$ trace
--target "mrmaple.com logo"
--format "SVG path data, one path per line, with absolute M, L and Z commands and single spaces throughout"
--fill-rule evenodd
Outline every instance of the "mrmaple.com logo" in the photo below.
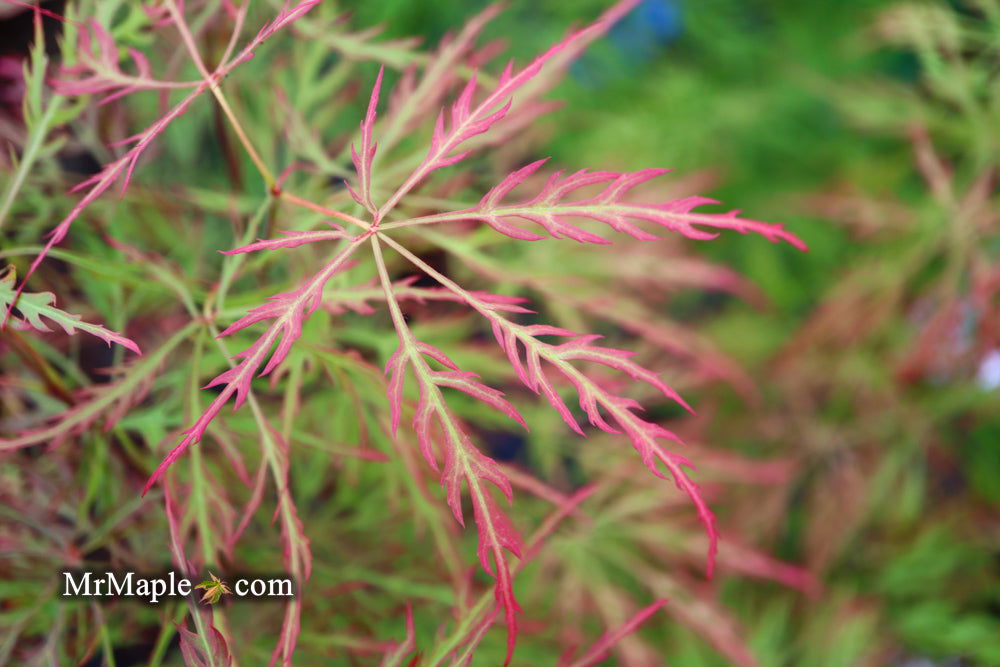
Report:
M 295 588 L 290 578 L 245 577 L 237 579 L 232 587 L 212 573 L 208 579 L 196 584 L 190 579 L 172 571 L 158 576 L 142 576 L 134 572 L 78 572 L 62 572 L 63 584 L 62 597 L 118 597 L 142 599 L 151 604 L 157 604 L 162 598 L 187 597 L 197 590 L 203 591 L 201 601 L 211 604 L 217 603 L 225 594 L 241 598 L 293 597 Z

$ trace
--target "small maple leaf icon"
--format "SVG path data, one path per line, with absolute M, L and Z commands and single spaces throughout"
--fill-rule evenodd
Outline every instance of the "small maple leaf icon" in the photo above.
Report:
M 201 599 L 202 603 L 215 604 L 225 594 L 231 594 L 232 592 L 228 586 L 211 572 L 209 572 L 211 579 L 202 582 L 195 587 L 195 589 L 205 589 L 205 593 Z

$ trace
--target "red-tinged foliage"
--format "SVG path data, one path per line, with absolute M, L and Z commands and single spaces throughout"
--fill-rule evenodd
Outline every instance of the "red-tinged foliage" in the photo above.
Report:
M 619 627 L 605 634 L 583 655 L 579 658 L 574 660 L 567 656 L 560 661 L 560 665 L 571 667 L 588 667 L 599 663 L 607 658 L 611 647 L 624 637 L 633 633 L 650 617 L 666 605 L 668 601 L 664 599 L 660 599 L 639 611 L 626 622 Z
M 190 326 L 177 332 L 155 350 L 141 359 L 115 368 L 110 382 L 85 389 L 72 396 L 69 408 L 45 420 L 46 425 L 29 429 L 10 439 L 0 438 L 0 451 L 8 451 L 43 443 L 58 445 L 68 438 L 82 434 L 103 419 L 103 428 L 107 432 L 132 408 L 146 398 L 155 377 L 167 357 L 194 329 Z
M 381 667 L 397 667 L 403 664 L 407 656 L 414 652 L 416 648 L 416 641 L 413 614 L 411 605 L 407 602 L 406 609 L 406 633 L 403 641 L 393 644 L 390 649 L 386 651 L 381 663 Z M 409 663 L 414 665 L 419 664 L 419 654 Z
M 110 348 L 114 342 L 141 356 L 141 350 L 134 341 L 99 325 L 83 321 L 80 315 L 68 313 L 55 307 L 56 297 L 51 292 L 33 293 L 21 293 L 19 299 L 17 294 L 12 288 L 16 277 L 12 270 L 5 270 L 0 275 L 0 307 L 12 310 L 16 308 L 19 314 L 10 316 L 8 324 L 12 329 L 24 331 L 31 330 L 49 333 L 52 329 L 46 324 L 46 320 L 56 323 L 68 335 L 73 335 L 80 331 L 88 333 L 106 342 Z
M 815 575 L 804 568 L 780 561 L 758 550 L 745 546 L 734 540 L 726 540 L 724 548 L 720 550 L 719 557 L 720 568 L 747 576 L 777 582 L 789 588 L 797 590 L 811 596 L 817 595 L 821 589 L 821 585 Z
M 38 444 L 45 444 L 51 447 L 59 446 L 69 438 L 85 433 L 96 424 L 103 419 L 103 430 L 108 431 L 133 407 L 141 402 L 148 394 L 153 378 L 151 374 L 136 381 L 120 380 L 112 383 L 89 388 L 74 396 L 75 403 L 51 419 L 49 424 L 21 432 L 17 437 L 9 439 L 0 438 L 0 452 L 13 450 Z
M 74 66 L 61 68 L 58 76 L 49 81 L 54 91 L 60 95 L 73 96 L 108 93 L 98 104 L 105 104 L 126 95 L 143 90 L 164 90 L 196 87 L 200 82 L 169 82 L 156 80 L 152 75 L 148 59 L 140 51 L 130 48 L 128 52 L 137 71 L 136 75 L 127 74 L 119 66 L 118 48 L 110 34 L 95 20 L 90 20 L 79 34 L 78 62 Z
M 323 241 L 339 240 L 350 238 L 342 227 L 334 223 L 326 222 L 333 230 L 301 231 L 282 231 L 283 237 L 274 239 L 259 239 L 255 242 L 235 249 L 220 252 L 226 255 L 233 255 L 264 250 L 271 250 L 281 248 L 292 248 L 311 243 Z
M 720 214 L 692 212 L 695 207 L 719 203 L 704 197 L 691 197 L 659 203 L 632 203 L 624 200 L 630 190 L 658 176 L 668 173 L 669 169 L 646 169 L 631 173 L 578 171 L 566 177 L 559 171 L 552 174 L 539 194 L 527 201 L 519 204 L 501 204 L 504 198 L 538 170 L 548 160 L 538 160 L 510 174 L 482 198 L 478 207 L 455 212 L 410 219 L 395 226 L 406 226 L 463 220 L 479 220 L 508 236 L 521 240 L 538 240 L 546 238 L 512 224 L 508 219 L 523 219 L 538 224 L 553 238 L 568 238 L 581 242 L 608 244 L 608 240 L 568 222 L 572 218 L 591 219 L 610 226 L 614 230 L 644 241 L 659 240 L 656 236 L 633 224 L 629 220 L 642 220 L 654 223 L 671 231 L 696 240 L 709 240 L 716 237 L 718 233 L 703 231 L 700 227 L 758 233 L 773 242 L 786 241 L 801 250 L 806 250 L 805 244 L 778 224 L 772 224 L 738 217 L 739 210 Z M 567 197 L 576 190 L 602 184 L 603 190 L 595 196 L 567 201 Z
M 253 50 L 278 31 L 290 25 L 304 16 L 323 0 L 303 0 L 290 7 L 288 2 L 283 3 L 283 10 L 270 22 L 261 28 L 256 36 L 236 59 L 241 62 L 253 56 Z
M 512 657 L 517 633 L 516 613 L 519 608 L 514 598 L 512 578 L 504 550 L 520 557 L 520 539 L 506 515 L 496 506 L 486 481 L 500 489 L 509 503 L 513 500 L 510 483 L 494 461 L 480 452 L 471 442 L 464 427 L 447 407 L 440 390 L 440 386 L 452 386 L 478 398 L 524 425 L 523 419 L 498 391 L 487 388 L 457 370 L 457 366 L 441 351 L 417 340 L 409 329 L 395 299 L 377 240 L 373 238 L 380 278 L 400 342 L 399 348 L 388 363 L 386 371 L 389 376 L 388 392 L 393 430 L 397 430 L 403 407 L 403 384 L 406 367 L 411 367 L 416 378 L 420 398 L 415 413 L 413 422 L 421 451 L 432 468 L 439 470 L 438 453 L 445 459 L 440 481 L 445 489 L 447 502 L 458 522 L 464 526 L 461 496 L 463 483 L 469 488 L 479 537 L 478 555 L 483 569 L 496 579 L 495 596 L 504 609 L 508 632 L 507 664 Z M 425 355 L 444 365 L 450 371 L 433 371 L 425 359 Z
M 361 125 L 361 149 L 359 153 L 352 144 L 351 151 L 353 163 L 358 176 L 358 186 L 356 190 L 348 184 L 347 186 L 353 198 L 377 219 L 377 209 L 372 201 L 371 192 L 372 163 L 378 146 L 373 140 L 372 135 L 384 69 L 384 65 L 379 71 L 370 99 L 366 115 Z
M 266 332 L 249 347 L 233 357 L 242 361 L 210 381 L 206 388 L 222 385 L 223 389 L 190 429 L 185 432 L 185 437 L 166 457 L 147 482 L 143 490 L 144 495 L 172 463 L 192 444 L 199 442 L 208 426 L 232 396 L 236 395 L 234 409 L 239 408 L 247 398 L 252 380 L 262 366 L 259 376 L 268 375 L 285 359 L 293 344 L 301 334 L 303 320 L 319 306 L 326 283 L 336 274 L 348 268 L 348 258 L 363 243 L 363 238 L 356 238 L 318 272 L 293 292 L 274 295 L 270 302 L 250 310 L 246 315 L 223 331 L 219 337 L 228 336 L 253 324 L 266 320 L 274 320 Z
M 306 0 L 282 12 L 270 23 L 261 28 L 256 37 L 249 42 L 241 52 L 228 62 L 220 64 L 212 74 L 212 78 L 204 80 L 188 95 L 142 132 L 129 139 L 136 144 L 120 158 L 108 164 L 97 174 L 74 187 L 73 191 L 87 188 L 87 193 L 57 225 L 49 234 L 49 239 L 39 254 L 35 257 L 16 291 L 14 302 L 7 309 L 2 322 L 6 323 L 17 300 L 21 295 L 29 279 L 48 255 L 51 249 L 63 241 L 73 223 L 81 213 L 124 174 L 122 193 L 127 187 L 133 171 L 142 153 L 166 128 L 173 120 L 185 113 L 192 102 L 203 93 L 229 74 L 238 65 L 253 57 L 254 51 L 269 37 L 302 16 L 320 1 Z M 91 80 L 93 88 L 87 92 L 101 92 L 106 89 Z M 103 39 L 102 49 L 114 48 L 109 39 Z M 129 91 L 137 89 L 134 82 L 129 87 Z
M 186 622 L 176 626 L 180 639 L 180 647 L 185 663 L 189 667 L 224 667 L 232 664 L 232 658 L 224 637 L 216 627 L 209 625 L 205 637 L 191 631 L 186 627 Z
M 676 435 L 659 425 L 642 419 L 634 412 L 642 407 L 634 400 L 615 395 L 578 369 L 572 362 L 590 362 L 618 370 L 652 387 L 690 411 L 690 406 L 672 389 L 652 372 L 631 361 L 627 351 L 591 345 L 600 336 L 584 336 L 550 325 L 519 325 L 499 315 L 496 308 L 479 300 L 391 239 L 385 239 L 387 243 L 444 286 L 465 299 L 466 303 L 490 321 L 497 341 L 506 354 L 517 376 L 529 389 L 544 396 L 569 426 L 580 435 L 584 433 L 542 367 L 543 360 L 556 369 L 577 391 L 581 408 L 587 415 L 591 425 L 610 433 L 624 432 L 630 439 L 646 467 L 658 477 L 665 477 L 660 468 L 660 463 L 669 471 L 679 489 L 689 496 L 696 507 L 709 539 L 709 548 L 706 566 L 708 577 L 712 574 L 718 539 L 714 516 L 702 498 L 696 485 L 682 469 L 692 465 L 685 457 L 665 450 L 658 441 L 664 439 L 680 442 Z M 555 345 L 538 340 L 538 336 L 570 337 L 571 341 Z M 616 426 L 609 424 L 601 410 L 611 416 Z M 521 347 L 525 350 L 522 360 Z
M 725 228 L 806 249 L 800 240 L 779 225 L 738 217 L 738 212 L 700 213 L 693 210 L 714 201 L 697 196 L 651 203 L 631 202 L 635 189 L 668 170 L 551 172 L 537 194 L 519 203 L 504 203 L 542 170 L 543 159 L 508 174 L 471 208 L 406 218 L 411 203 L 421 211 L 448 209 L 446 196 L 407 199 L 417 187 L 482 146 L 514 137 L 550 106 L 534 97 L 552 81 L 540 73 L 558 71 L 639 2 L 628 0 L 616 3 L 593 24 L 566 37 L 518 71 L 510 62 L 496 80 L 467 72 L 488 60 L 495 47 L 476 50 L 475 39 L 497 8 L 487 8 L 426 61 L 421 76 L 409 68 L 391 95 L 387 117 L 377 118 L 385 67 L 379 69 L 357 137 L 349 145 L 355 173 L 347 191 L 363 211 L 356 216 L 335 207 L 351 204 L 345 195 L 321 204 L 293 195 L 284 188 L 290 167 L 275 181 L 227 101 L 218 83 L 272 34 L 304 16 L 319 0 L 288 6 L 231 59 L 246 8 L 223 4 L 237 25 L 220 64 L 210 72 L 201 58 L 180 4 L 169 0 L 155 20 L 174 23 L 203 78 L 194 84 L 156 82 L 144 57 L 133 53 L 137 77 L 122 71 L 111 35 L 97 23 L 82 38 L 83 56 L 58 84 L 61 94 L 111 93 L 106 102 L 136 91 L 191 86 L 195 89 L 154 123 L 128 140 L 132 147 L 78 187 L 88 192 L 54 230 L 26 276 L 25 281 L 91 202 L 120 179 L 124 190 L 143 151 L 201 94 L 210 90 L 263 178 L 272 204 L 282 203 L 341 220 L 363 230 L 355 237 L 333 222 L 327 230 L 290 231 L 222 252 L 226 256 L 297 248 L 319 242 L 336 241 L 336 252 L 294 290 L 275 294 L 221 331 L 220 340 L 265 322 L 267 327 L 203 388 L 218 388 L 216 395 L 146 481 L 144 495 L 207 429 L 232 399 L 234 411 L 249 402 L 261 441 L 261 461 L 252 482 L 240 458 L 226 451 L 238 478 L 251 490 L 242 515 L 228 511 L 218 542 L 230 550 L 264 501 L 268 474 L 276 485 L 275 521 L 280 521 L 284 565 L 300 591 L 313 566 L 310 544 L 290 490 L 291 427 L 273 429 L 251 390 L 254 377 L 280 378 L 280 368 L 302 335 L 304 322 L 322 305 L 331 313 L 375 314 L 377 300 L 386 304 L 399 344 L 385 365 L 389 418 L 379 426 L 396 437 L 405 413 L 411 415 L 418 448 L 431 469 L 438 473 L 448 509 L 464 528 L 463 498 L 471 504 L 478 540 L 477 556 L 483 571 L 494 580 L 492 601 L 464 628 L 463 647 L 448 654 L 465 665 L 502 608 L 507 629 L 507 663 L 511 662 L 519 630 L 513 578 L 517 570 L 569 514 L 585 516 L 579 507 L 596 486 L 565 496 L 544 491 L 558 506 L 524 548 L 513 522 L 497 502 L 494 487 L 512 505 L 512 483 L 499 464 L 474 443 L 474 430 L 449 406 L 444 389 L 457 390 L 528 428 L 526 420 L 502 392 L 461 369 L 446 352 L 416 337 L 402 311 L 400 302 L 451 301 L 469 306 L 487 320 L 514 376 L 536 395 L 542 395 L 569 428 L 582 436 L 604 432 L 627 437 L 652 475 L 672 480 L 694 506 L 707 538 L 707 574 L 711 578 L 719 540 L 716 521 L 698 485 L 688 476 L 689 460 L 664 446 L 681 439 L 658 422 L 642 418 L 643 405 L 620 392 L 621 382 L 607 379 L 608 374 L 623 376 L 692 412 L 686 401 L 656 373 L 633 359 L 633 352 L 597 344 L 601 336 L 580 334 L 555 325 L 517 322 L 513 316 L 533 314 L 520 298 L 463 288 L 390 235 L 395 232 L 418 235 L 427 224 L 465 221 L 482 222 L 509 238 L 532 241 L 547 238 L 514 222 L 532 222 L 550 237 L 604 245 L 611 241 L 579 225 L 581 220 L 599 223 L 642 242 L 659 239 L 638 223 L 658 226 L 687 239 L 708 240 Z M 382 170 L 393 148 L 442 102 L 461 76 L 467 79 L 453 102 L 436 116 L 426 152 Z M 208 619 L 199 620 L 199 635 L 179 627 L 186 662 L 230 661 L 226 640 Z M 626 614 L 602 616 L 609 627 L 620 623 L 574 664 L 593 664 L 665 603 L 662 599 L 621 624 Z M 298 596 L 288 603 L 270 664 L 290 665 L 300 630 L 303 603 Z M 171 477 L 163 479 L 172 552 L 179 566 L 190 570 L 183 549 L 190 525 L 176 510 Z M 419 287 L 416 279 L 391 279 L 383 247 L 388 245 L 442 287 Z M 689 282 L 737 291 L 742 287 L 732 274 L 699 264 L 687 264 Z M 323 293 L 333 277 L 353 266 L 367 267 L 374 279 L 330 296 Z M 386 664 L 400 664 L 416 649 L 412 613 L 407 607 L 407 639 L 385 655 Z M 805 587 L 798 573 L 758 559 L 752 572 Z M 392 445 L 415 481 L 423 483 L 417 458 L 402 439 Z M 79 433 L 110 401 L 61 427 L 59 433 Z M 643 330 L 644 310 L 609 318 L 626 328 Z M 592 314 L 599 298 L 581 305 L 552 288 L 545 296 Z M 563 395 L 572 391 L 591 428 L 583 426 Z M 407 400 L 404 383 L 411 373 L 417 400 Z M 370 242 L 371 256 L 355 259 L 364 242 Z M 383 189 L 392 193 L 381 205 L 372 196 Z M 297 393 L 287 395 L 287 412 L 293 415 Z M 208 298 L 203 315 L 212 329 L 214 322 Z M 203 507 L 214 508 L 218 497 L 207 494 Z M 448 183 L 442 188 L 450 197 L 458 188 Z M 660 340 L 672 337 L 661 327 L 656 330 Z M 130 342 L 109 332 L 107 340 Z
M 63 16 L 57 13 L 33 3 L 25 2 L 22 0 L 2 0 L 6 4 L 12 5 L 28 9 L 30 9 L 38 15 L 42 15 L 64 23 L 72 23 Z
M 455 79 L 458 66 L 472 55 L 476 38 L 488 22 L 497 16 L 501 8 L 498 3 L 488 6 L 465 24 L 457 36 L 445 36 L 417 81 L 417 68 L 413 66 L 406 69 L 390 96 L 388 126 L 384 129 L 383 146 L 390 147 L 427 115 L 434 112 L 440 105 Z
M 464 143 L 476 136 L 485 133 L 495 124 L 504 119 L 511 107 L 513 94 L 530 82 L 541 70 L 544 65 L 565 50 L 571 50 L 577 43 L 584 43 L 607 30 L 614 19 L 601 19 L 590 26 L 570 35 L 539 56 L 520 72 L 514 73 L 513 62 L 509 62 L 499 78 L 495 87 L 479 104 L 473 107 L 473 98 L 478 89 L 477 78 L 473 76 L 451 107 L 449 123 L 446 130 L 445 111 L 441 109 L 436 121 L 428 153 L 422 162 L 379 210 L 376 218 L 381 219 L 409 192 L 432 172 L 459 162 L 470 153 L 469 149 L 460 151 Z M 634 1 L 617 3 L 622 6 L 632 6 Z

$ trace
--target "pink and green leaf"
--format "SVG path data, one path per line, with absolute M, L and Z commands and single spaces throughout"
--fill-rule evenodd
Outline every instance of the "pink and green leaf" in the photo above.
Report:
M 347 268 L 351 254 L 358 248 L 362 240 L 354 239 L 319 271 L 293 292 L 274 295 L 269 302 L 252 309 L 243 317 L 221 332 L 220 337 L 228 336 L 253 324 L 267 320 L 273 320 L 268 329 L 250 346 L 234 356 L 240 362 L 214 378 L 205 387 L 223 386 L 221 391 L 191 427 L 185 432 L 185 436 L 164 459 L 151 476 L 143 490 L 144 495 L 173 462 L 183 454 L 189 446 L 200 441 L 209 425 L 235 395 L 234 409 L 238 409 L 247 398 L 253 377 L 270 374 L 286 357 L 301 334 L 303 321 L 318 307 L 326 284 L 333 276 Z
M 90 334 L 104 341 L 109 345 L 116 343 L 140 355 L 142 351 L 134 341 L 99 325 L 84 322 L 79 315 L 72 314 L 55 307 L 55 297 L 51 292 L 33 293 L 20 293 L 20 299 L 14 289 L 15 275 L 13 269 L 7 269 L 0 277 L 0 307 L 6 312 L 15 308 L 20 314 L 12 317 L 8 324 L 15 329 L 47 332 L 51 331 L 45 320 L 57 324 L 69 336 L 81 331 Z
M 373 138 L 373 130 L 376 117 L 376 112 L 384 70 L 384 65 L 379 71 L 370 99 L 366 115 L 361 124 L 361 147 L 359 152 L 352 144 L 351 153 L 358 180 L 358 185 L 357 189 L 347 186 L 354 200 L 377 218 L 377 208 L 372 201 L 372 164 L 376 153 L 377 145 Z

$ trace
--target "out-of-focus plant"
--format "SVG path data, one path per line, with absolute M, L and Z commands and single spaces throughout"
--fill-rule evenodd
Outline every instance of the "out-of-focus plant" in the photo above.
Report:
M 171 660 L 174 643 L 187 664 L 295 662 L 377 655 L 388 665 L 512 661 L 519 624 L 514 572 L 536 567 L 521 624 L 530 629 L 516 659 L 522 664 L 593 664 L 614 649 L 625 664 L 649 664 L 659 653 L 632 633 L 661 606 L 737 664 L 756 662 L 716 590 L 693 578 L 695 557 L 707 553 L 709 576 L 716 559 L 716 520 L 665 426 L 688 404 L 650 368 L 677 356 L 678 387 L 723 376 L 751 395 L 754 383 L 696 334 L 658 313 L 674 290 L 693 287 L 755 295 L 732 271 L 688 257 L 671 241 L 656 255 L 643 247 L 660 228 L 680 239 L 707 240 L 728 229 L 804 246 L 779 225 L 698 209 L 715 201 L 672 193 L 659 183 L 663 169 L 554 171 L 521 140 L 553 105 L 542 98 L 576 57 L 638 3 L 623 0 L 525 65 L 493 69 L 499 45 L 476 46 L 478 35 L 499 10 L 488 7 L 432 50 L 348 26 L 334 4 L 314 0 L 258 10 L 258 3 L 77 2 L 63 16 L 59 66 L 47 62 L 41 11 L 24 76 L 23 117 L 0 213 L 6 263 L 31 259 L 18 284 L 3 281 L 5 370 L 3 386 L 5 549 L 12 576 L 2 582 L 8 626 L 0 656 L 23 662 L 123 662 L 132 642 L 150 665 Z M 212 587 L 213 606 L 199 606 L 194 597 L 130 613 L 126 602 L 61 604 L 55 574 L 65 568 L 163 569 L 167 552 L 181 573 L 285 570 L 296 583 L 296 595 L 283 606 L 239 603 Z M 811 577 L 736 540 L 718 556 L 722 572 L 769 579 L 802 591 L 816 588 Z M 780 470 L 737 457 L 721 463 L 720 479 L 767 483 L 788 479 Z M 72 154 L 97 163 L 67 205 L 58 163 Z M 476 553 L 493 591 L 479 592 L 459 526 L 470 512 L 478 526 Z M 516 522 L 535 529 L 525 545 L 492 486 L 510 503 L 516 485 L 527 509 Z M 82 336 L 41 337 L 46 319 L 144 354 L 141 358 Z M 641 347 L 641 356 L 601 343 L 592 326 L 613 339 L 627 331 Z M 528 470 L 499 463 L 506 441 L 531 461 Z M 654 478 L 670 478 L 695 507 L 679 506 Z M 628 439 L 639 456 L 619 465 L 613 442 Z M 541 623 L 544 608 L 559 608 L 570 623 Z M 598 442 L 569 447 L 564 427 Z M 278 551 L 267 540 L 271 516 L 282 532 Z M 488 631 L 502 615 L 508 638 L 498 642 Z M 164 501 L 156 513 L 138 497 L 139 489 Z M 601 254 L 585 244 L 609 244 L 612 231 L 621 242 Z M 509 431 L 508 419 L 537 429 L 528 435 Z M 119 202 L 102 195 L 120 184 Z
M 728 432 L 750 434 L 757 445 L 797 453 L 800 477 L 787 487 L 788 519 L 771 523 L 783 556 L 801 558 L 826 586 L 826 596 L 781 630 L 801 662 L 811 664 L 875 664 L 921 658 L 966 660 L 971 664 L 995 664 L 1000 658 L 996 610 L 1000 597 L 995 568 L 998 461 L 995 364 L 1000 320 L 1000 222 L 996 189 L 1000 134 L 1000 97 L 996 67 L 1000 8 L 994 1 L 960 3 L 896 3 L 874 14 L 866 29 L 851 39 L 888 66 L 879 75 L 816 87 L 833 100 L 859 139 L 879 146 L 879 152 L 845 162 L 821 192 L 797 193 L 800 206 L 842 225 L 853 238 L 853 248 L 832 271 L 830 285 L 786 344 L 741 315 L 715 329 L 723 348 L 740 358 L 739 346 L 725 343 L 734 325 L 746 334 L 743 351 L 776 350 L 767 360 L 771 381 L 765 389 L 765 409 L 749 414 L 722 412 L 707 430 L 710 438 L 725 438 Z

